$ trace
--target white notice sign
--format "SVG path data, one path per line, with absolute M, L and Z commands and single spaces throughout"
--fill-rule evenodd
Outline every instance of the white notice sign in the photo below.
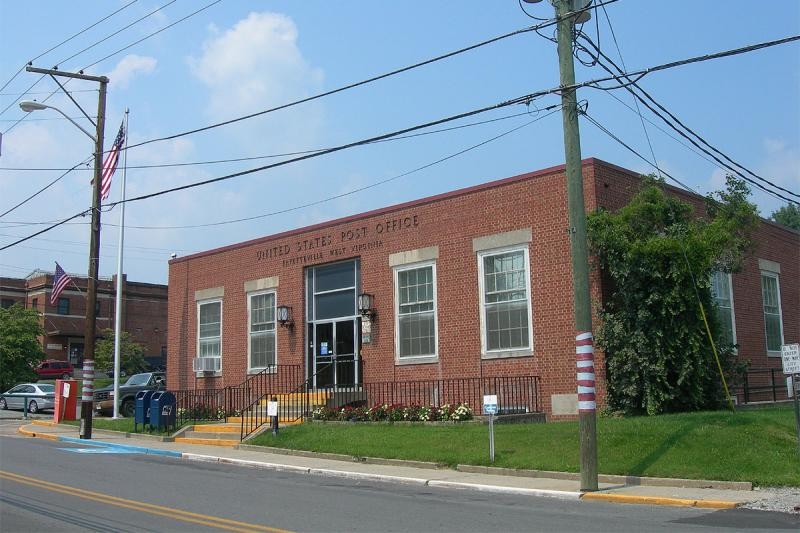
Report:
M 483 395 L 483 414 L 497 414 L 498 408 L 496 395 Z
M 278 416 L 278 402 L 276 401 L 268 401 L 267 404 L 267 415 L 270 416 Z
M 796 374 L 800 373 L 800 344 L 796 343 L 794 344 L 782 345 L 781 350 L 783 369 L 783 374 Z
M 70 383 L 63 383 L 62 392 L 62 397 L 67 398 L 70 396 Z

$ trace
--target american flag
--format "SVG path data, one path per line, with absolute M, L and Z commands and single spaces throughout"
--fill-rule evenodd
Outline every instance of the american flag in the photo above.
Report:
M 101 198 L 104 200 L 108 198 L 110 191 L 112 177 L 117 167 L 120 152 L 125 141 L 124 120 L 121 124 L 118 134 L 103 164 L 101 184 Z
M 61 293 L 64 289 L 73 279 L 67 274 L 66 274 L 62 267 L 56 262 L 56 267 L 53 279 L 53 287 L 50 300 L 51 305 L 55 305 Z

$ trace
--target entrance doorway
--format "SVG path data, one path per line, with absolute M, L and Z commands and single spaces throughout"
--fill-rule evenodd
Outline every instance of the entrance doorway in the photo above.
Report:
M 361 370 L 360 351 L 360 319 L 356 310 L 356 297 L 360 279 L 359 260 L 351 260 L 343 262 L 309 268 L 306 274 L 307 315 L 308 319 L 306 331 L 308 343 L 307 372 L 313 388 L 333 388 L 352 387 L 360 383 Z

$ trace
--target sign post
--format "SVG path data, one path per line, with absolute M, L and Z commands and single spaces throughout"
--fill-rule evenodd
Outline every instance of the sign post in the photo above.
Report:
M 494 463 L 495 452 L 494 439 L 494 430 L 493 426 L 494 416 L 498 412 L 497 395 L 483 395 L 483 413 L 489 415 L 489 442 L 490 462 Z
M 796 430 L 798 442 L 798 448 L 800 451 L 800 399 L 798 399 L 798 383 L 800 383 L 800 344 L 794 343 L 795 344 L 782 345 L 781 350 L 783 373 L 791 376 L 792 395 L 794 399 L 794 403 L 796 424 Z
M 270 401 L 267 402 L 267 414 L 271 419 L 271 423 L 273 437 L 278 435 L 279 416 L 278 415 L 278 404 L 277 397 L 272 397 Z

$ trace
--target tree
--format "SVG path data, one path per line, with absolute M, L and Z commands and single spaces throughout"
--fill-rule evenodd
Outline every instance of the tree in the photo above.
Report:
M 35 381 L 37 377 L 34 369 L 38 363 L 44 359 L 45 355 L 39 342 L 38 337 L 44 334 L 37 311 L 33 309 L 26 309 L 17 303 L 6 309 L 0 309 L 0 392 L 4 392 L 16 383 L 28 381 Z
M 717 407 L 722 396 L 720 379 L 699 304 L 706 310 L 715 342 L 720 336 L 713 315 L 710 281 L 711 274 L 717 270 L 728 272 L 738 270 L 750 243 L 750 234 L 758 221 L 757 209 L 747 199 L 750 191 L 743 182 L 729 176 L 726 189 L 706 198 L 706 218 L 698 218 L 690 205 L 664 193 L 662 180 L 649 176 L 627 206 L 614 213 L 600 210 L 588 217 L 588 234 L 591 246 L 604 275 L 610 279 L 612 289 L 602 310 L 597 342 L 606 355 L 609 408 L 632 414 L 652 414 Z M 732 362 L 733 347 L 723 345 L 720 352 L 726 366 Z
M 796 230 L 800 231 L 800 207 L 796 204 L 792 203 L 782 207 L 771 214 L 770 218 L 774 221 Z
M 144 371 L 147 367 L 144 357 L 145 348 L 140 344 L 133 341 L 129 333 L 121 331 L 120 348 L 121 357 L 120 364 L 120 368 L 128 374 L 132 374 Z M 95 366 L 98 370 L 105 371 L 109 371 L 113 370 L 114 364 L 114 355 L 115 333 L 110 328 L 103 331 L 104 338 L 97 340 L 95 348 Z

